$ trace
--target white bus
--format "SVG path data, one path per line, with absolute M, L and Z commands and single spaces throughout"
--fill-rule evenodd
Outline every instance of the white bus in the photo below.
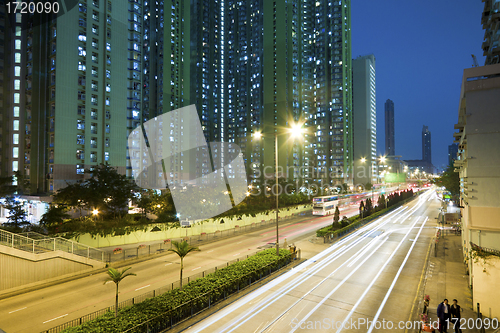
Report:
M 327 215 L 334 214 L 336 206 L 338 205 L 339 200 L 339 196 L 335 195 L 330 195 L 332 196 L 322 196 L 313 198 L 313 209 L 312 214 L 315 215 L 325 216 Z
M 352 207 L 358 207 L 361 200 L 365 200 L 371 197 L 371 192 L 366 192 L 362 193 L 350 194 L 340 196 L 336 195 L 326 196 L 322 196 L 313 198 L 313 209 L 312 214 L 322 216 L 330 215 L 334 214 L 336 206 L 338 206 L 340 211 L 347 208 Z

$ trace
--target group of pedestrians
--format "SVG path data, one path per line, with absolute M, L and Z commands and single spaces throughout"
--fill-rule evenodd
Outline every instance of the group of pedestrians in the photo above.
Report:
M 448 303 L 448 299 L 444 299 L 444 301 L 439 304 L 437 308 L 437 315 L 439 319 L 439 333 L 447 333 L 447 329 L 450 327 L 453 327 L 455 333 L 462 333 L 462 330 L 460 328 L 461 308 L 458 304 L 457 298 L 453 300 L 453 304 L 450 306 Z

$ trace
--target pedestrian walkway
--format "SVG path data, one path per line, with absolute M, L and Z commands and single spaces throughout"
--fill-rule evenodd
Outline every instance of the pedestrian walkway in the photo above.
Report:
M 446 298 L 452 304 L 453 299 L 457 299 L 462 309 L 462 318 L 466 319 L 463 332 L 482 333 L 473 322 L 476 322 L 477 316 L 473 308 L 471 292 L 468 286 L 469 277 L 466 272 L 461 244 L 462 240 L 461 236 L 455 234 L 448 225 L 445 225 L 445 229 L 441 231 L 441 236 L 437 244 L 432 244 L 430 250 L 428 264 L 423 281 L 423 288 L 419 295 L 430 295 L 430 300 L 428 314 L 431 321 L 437 320 L 437 316 L 436 312 L 438 304 Z M 421 313 L 423 308 L 423 299 L 417 300 L 418 312 Z M 487 329 L 482 332 L 494 332 L 494 329 Z M 448 332 L 455 332 L 451 326 Z M 438 227 L 436 221 L 434 226 Z

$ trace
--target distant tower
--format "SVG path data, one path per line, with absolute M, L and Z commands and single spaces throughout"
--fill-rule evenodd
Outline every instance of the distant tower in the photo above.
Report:
M 395 146 L 394 123 L 394 102 L 388 98 L 385 104 L 385 155 L 395 155 Z
M 452 164 L 454 160 L 458 159 L 457 158 L 458 148 L 458 144 L 454 143 L 448 146 L 448 165 Z
M 428 126 L 423 125 L 422 136 L 422 160 L 425 161 L 430 162 L 428 163 L 432 164 L 431 155 L 431 133 L 428 129 Z

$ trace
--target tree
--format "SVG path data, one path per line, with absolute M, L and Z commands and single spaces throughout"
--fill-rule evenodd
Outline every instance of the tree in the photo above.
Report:
M 137 203 L 137 207 L 142 210 L 143 217 L 145 218 L 147 214 L 147 213 L 152 211 L 152 199 L 148 192 L 142 192 L 136 202 Z
M 443 186 L 450 192 L 453 197 L 457 198 L 459 195 L 460 188 L 459 179 L 459 175 L 458 173 L 454 171 L 454 168 L 452 164 L 450 164 L 440 177 L 437 178 L 434 182 L 435 184 L 439 186 Z
M 365 184 L 365 190 L 369 190 L 368 191 L 372 189 L 373 185 L 369 182 Z
M 382 193 L 381 195 L 379 195 L 377 202 L 377 206 L 378 206 L 380 210 L 385 208 L 385 197 Z
M 372 212 L 373 208 L 372 202 L 370 198 L 368 198 L 367 200 L 366 198 L 365 209 L 366 212 L 365 216 L 369 216 Z
M 69 209 L 74 209 L 79 211 L 81 218 L 82 214 L 82 209 L 92 209 L 87 204 L 87 195 L 88 193 L 87 188 L 84 187 L 81 182 L 76 182 L 78 183 L 69 184 L 65 187 L 61 189 L 55 194 L 53 196 L 53 202 L 59 206 L 65 207 Z
M 19 199 L 12 197 L 7 197 L 5 206 L 4 204 L 5 209 L 9 210 L 9 215 L 6 220 L 10 221 L 4 224 L 7 226 L 12 227 L 15 231 L 19 231 L 23 228 L 30 224 L 27 220 L 27 216 L 26 212 L 23 207 L 23 203 Z
M 334 213 L 333 222 L 334 220 L 333 227 L 335 227 L 337 225 L 340 219 L 340 212 L 338 207 L 337 205 Z
M 107 164 L 102 164 L 91 170 L 86 170 L 85 173 L 90 174 L 90 178 L 84 181 L 71 184 L 64 188 L 59 190 L 53 197 L 55 203 L 64 205 L 71 209 L 79 210 L 81 216 L 81 210 L 85 209 L 89 211 L 96 209 L 106 214 L 117 215 L 121 216 L 126 210 L 128 202 L 134 197 L 134 191 L 138 191 L 138 187 L 124 175 L 119 174 L 116 170 Z
M 30 183 L 29 179 L 26 179 L 24 175 L 21 171 L 15 171 L 14 173 L 14 177 L 17 183 L 16 190 L 17 194 L 21 195 L 22 194 L 29 194 L 30 190 Z
M 360 211 L 359 215 L 361 216 L 362 219 L 364 216 L 365 206 L 363 201 L 361 200 L 359 208 L 359 213 Z
M 176 253 L 180 258 L 180 288 L 182 291 L 182 284 L 183 264 L 183 260 L 185 256 L 189 253 L 193 251 L 200 251 L 200 249 L 196 247 L 190 246 L 187 242 L 187 241 L 178 242 L 176 241 L 172 241 L 172 246 L 174 247 L 168 250 Z
M 53 230 L 59 225 L 63 223 L 65 219 L 69 219 L 70 215 L 66 213 L 66 208 L 62 206 L 51 205 L 47 211 L 43 214 L 40 220 L 40 224 L 41 224 L 48 229 Z
M 348 226 L 349 224 L 349 219 L 345 216 L 343 216 L 341 222 L 341 226 L 342 228 Z
M 136 274 L 134 273 L 127 273 L 125 272 L 132 268 L 130 267 L 122 270 L 121 272 L 114 268 L 110 267 L 107 272 L 109 276 L 104 282 L 105 285 L 108 281 L 110 281 L 114 282 L 116 286 L 115 305 L 115 318 L 117 317 L 118 311 L 119 284 L 125 277 L 130 276 L 136 276 Z
M 115 217 L 116 217 L 117 213 L 120 217 L 125 210 L 129 201 L 134 197 L 134 192 L 138 190 L 137 185 L 131 181 L 124 175 L 120 174 L 113 168 L 106 163 L 98 166 L 91 170 L 86 170 L 85 173 L 90 174 L 91 177 L 86 181 L 82 185 L 88 189 L 88 191 L 93 194 L 86 198 L 88 203 L 93 206 L 92 209 L 97 208 L 105 211 Z
M 12 184 L 13 180 L 13 176 L 8 176 L 6 177 L 0 177 L 0 198 L 4 198 L 10 196 L 14 194 L 16 190 L 16 186 Z

